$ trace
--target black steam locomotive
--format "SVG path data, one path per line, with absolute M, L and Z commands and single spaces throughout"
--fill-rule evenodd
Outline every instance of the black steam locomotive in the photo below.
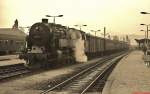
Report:
M 114 53 L 120 51 L 129 49 L 128 48 L 128 43 L 120 41 L 115 41 L 98 37 L 93 36 L 85 33 L 84 32 L 73 28 L 69 28 L 65 26 L 63 26 L 59 24 L 48 23 L 48 20 L 46 19 L 42 19 L 42 22 L 36 23 L 32 25 L 30 29 L 29 34 L 26 39 L 27 43 L 27 46 L 25 50 L 20 56 L 20 58 L 26 60 L 26 66 L 30 68 L 44 67 L 48 65 L 47 64 L 56 62 L 59 63 L 64 62 L 62 61 L 69 62 L 86 62 L 89 57 L 101 56 L 101 55 Z

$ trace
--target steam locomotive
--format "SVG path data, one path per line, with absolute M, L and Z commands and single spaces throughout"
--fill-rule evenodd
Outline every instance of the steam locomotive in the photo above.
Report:
M 86 33 L 80 30 L 75 29 L 60 25 L 61 24 L 48 23 L 48 19 L 42 19 L 42 22 L 36 23 L 32 25 L 29 31 L 29 34 L 26 39 L 26 43 L 27 45 L 25 49 L 21 55 L 20 53 L 20 59 L 22 59 L 26 60 L 26 64 L 25 64 L 28 68 L 32 68 L 43 67 L 47 66 L 47 64 L 56 62 L 59 63 L 63 62 L 63 61 L 71 63 L 72 62 L 85 62 L 90 58 L 97 56 L 100 56 L 105 54 L 109 54 L 124 50 L 127 50 L 128 48 L 129 47 L 127 42 L 120 41 L 116 41 L 102 38 L 93 36 Z

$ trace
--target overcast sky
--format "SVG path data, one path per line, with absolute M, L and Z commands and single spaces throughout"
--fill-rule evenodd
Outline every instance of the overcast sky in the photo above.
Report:
M 150 19 L 150 15 L 144 15 L 140 14 L 141 11 L 145 11 L 150 12 L 150 0 L 0 0 L 0 27 L 12 27 L 13 24 L 15 19 L 18 19 L 20 27 L 21 26 L 31 26 L 33 23 L 38 22 L 43 18 L 44 18 L 46 14 L 53 15 L 57 15 L 61 14 L 65 15 L 61 18 L 57 18 L 55 23 L 58 23 L 72 27 L 76 24 L 85 24 L 88 26 L 81 29 L 87 32 L 91 30 L 96 30 L 101 29 L 101 31 L 105 25 L 106 27 L 108 32 L 112 34 L 141 34 L 145 32 L 140 32 L 140 29 L 145 29 L 145 27 L 144 26 L 140 26 L 140 23 L 144 23 L 149 24 Z M 49 21 L 51 22 L 54 20 L 51 18 L 49 18 Z

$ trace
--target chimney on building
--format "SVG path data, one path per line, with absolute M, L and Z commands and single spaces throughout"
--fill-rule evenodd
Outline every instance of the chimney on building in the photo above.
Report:
M 14 22 L 14 24 L 12 28 L 13 29 L 18 29 L 18 21 L 17 18 Z

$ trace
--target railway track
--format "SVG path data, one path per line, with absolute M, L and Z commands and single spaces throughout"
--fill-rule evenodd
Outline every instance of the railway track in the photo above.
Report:
M 84 94 L 90 92 L 101 92 L 105 83 L 105 81 L 108 76 L 108 73 L 109 75 L 116 64 L 118 60 L 119 60 L 124 56 L 127 54 L 124 54 L 114 58 L 114 56 L 107 58 L 93 65 L 86 69 L 85 69 L 71 77 L 52 87 L 47 89 L 40 93 L 41 94 L 48 94 L 50 92 L 61 92 L 69 94 L 75 93 L 76 94 Z
M 0 68 L 0 80 L 4 80 L 9 78 L 17 76 L 31 72 L 31 71 L 26 68 L 25 68 L 23 64 L 14 64 L 16 65 L 2 66 Z
M 12 65 L 2 66 L 0 66 L 0 74 L 6 73 L 13 70 L 17 68 L 24 67 L 24 65 L 22 64 L 16 64 Z

